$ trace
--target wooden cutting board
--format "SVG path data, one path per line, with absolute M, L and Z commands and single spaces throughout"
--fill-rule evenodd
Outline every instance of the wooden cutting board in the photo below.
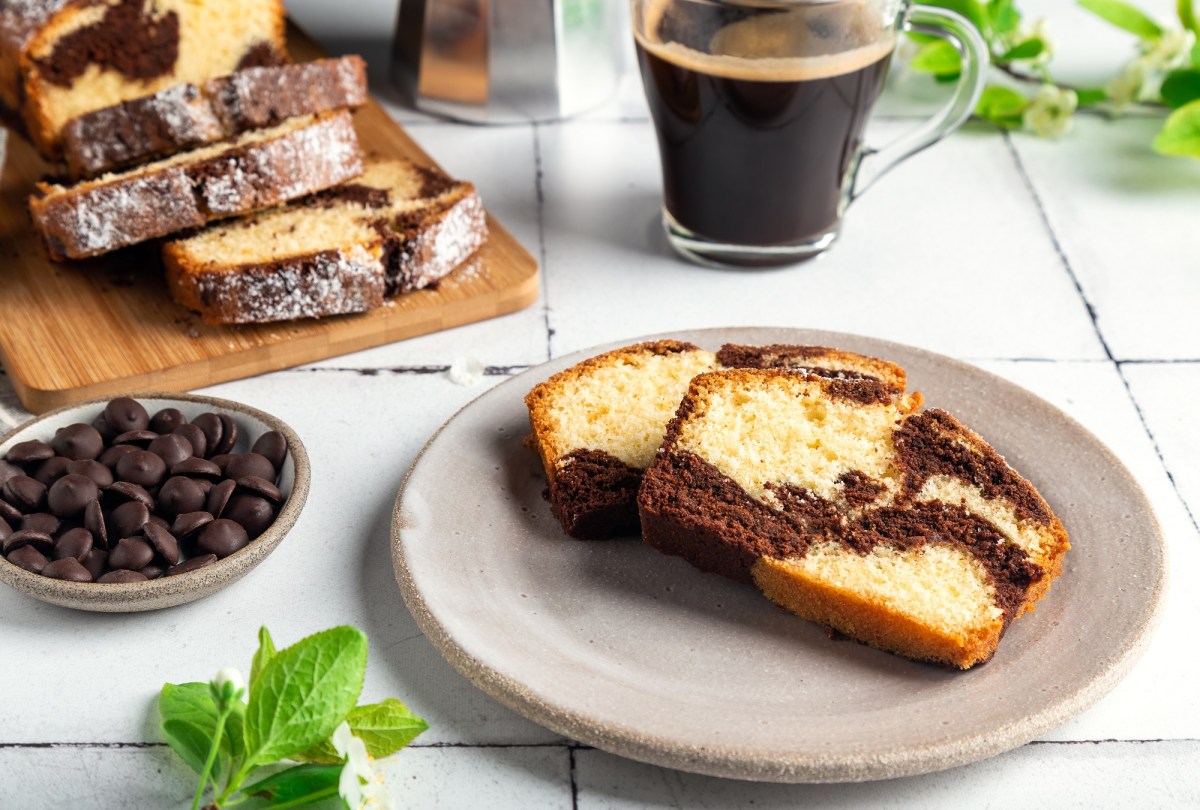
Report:
M 537 261 L 489 214 L 490 239 L 475 255 L 433 288 L 397 297 L 379 310 L 361 315 L 228 327 L 207 325 L 171 300 L 159 267 L 157 250 L 151 246 L 134 247 L 110 256 L 83 262 L 55 264 L 44 258 L 26 212 L 25 201 L 35 182 L 49 170 L 23 138 L 10 133 L 0 192 L 0 359 L 23 405 L 35 413 L 80 400 L 124 392 L 186 390 L 289 367 L 509 313 L 532 304 L 539 294 Z M 375 101 L 356 112 L 355 121 L 363 151 L 369 155 L 409 158 L 424 165 L 436 165 Z M 297 62 L 325 55 L 311 40 L 292 26 L 288 43 Z

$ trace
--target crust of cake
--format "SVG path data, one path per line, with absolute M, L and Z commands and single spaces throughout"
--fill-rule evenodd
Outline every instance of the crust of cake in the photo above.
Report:
M 78 0 L 74 2 L 23 3 L 0 16 L 0 99 L 23 118 L 27 135 L 47 160 L 61 157 L 61 129 L 72 118 L 182 83 L 196 83 L 252 65 L 277 64 L 287 61 L 283 0 L 214 0 L 202 3 L 181 0 Z
M 291 120 L 276 128 L 251 132 L 230 143 L 204 147 L 119 174 L 111 174 L 70 187 L 39 183 L 39 193 L 29 199 L 30 214 L 49 256 L 55 261 L 89 257 L 219 219 L 264 208 L 352 179 L 362 172 L 357 137 L 348 111 Z
M 804 572 L 786 560 L 764 557 L 756 561 L 752 570 L 753 580 L 768 598 L 804 619 L 812 621 L 873 647 L 917 660 L 947 664 L 964 670 L 990 659 L 997 648 L 1005 627 L 1004 620 L 997 618 L 990 622 L 968 627 L 958 633 L 947 633 L 889 608 L 860 594 Z
M 230 75 L 210 79 L 201 86 L 189 83 L 174 86 L 159 92 L 87 113 L 68 122 L 62 131 L 63 151 L 72 178 L 89 177 L 237 135 L 248 130 L 278 125 L 287 119 L 336 109 L 360 107 L 367 99 L 365 62 L 357 55 L 306 63 L 246 68 Z
M 775 344 L 756 346 L 724 344 L 717 353 L 718 364 L 725 368 L 781 369 L 839 379 L 862 379 L 879 381 L 897 395 L 905 393 L 907 385 L 906 372 L 901 366 L 883 359 L 823 346 Z
M 207 323 L 253 323 L 364 312 L 384 304 L 386 297 L 422 288 L 442 278 L 486 241 L 487 229 L 483 207 L 473 186 L 403 160 L 369 161 L 361 179 L 246 219 L 219 224 L 197 234 L 165 243 L 163 253 L 169 288 L 176 302 L 200 314 Z
M 901 408 L 894 402 L 847 399 L 840 380 L 768 370 L 729 370 L 697 376 L 669 428 L 657 461 L 646 473 L 638 499 L 645 541 L 664 553 L 682 557 L 700 569 L 755 583 L 778 604 L 866 643 L 907 656 L 965 668 L 990 658 L 1005 628 L 1043 596 L 1060 571 L 1069 542 L 1063 526 L 1031 484 L 1014 472 L 982 438 L 940 410 L 918 411 L 910 400 Z M 924 547 L 951 546 L 990 584 L 986 597 L 981 590 L 961 605 L 941 605 L 956 615 L 979 615 L 956 626 L 933 626 L 864 596 L 851 574 L 839 573 L 835 582 L 805 571 L 810 549 L 830 543 L 849 561 L 869 559 L 883 548 L 920 560 Z M 931 497 L 926 483 L 943 479 L 961 481 L 961 487 L 937 490 L 974 495 L 945 501 Z M 875 410 L 877 416 L 854 423 L 834 408 Z M 883 459 L 860 455 L 869 446 L 884 451 Z

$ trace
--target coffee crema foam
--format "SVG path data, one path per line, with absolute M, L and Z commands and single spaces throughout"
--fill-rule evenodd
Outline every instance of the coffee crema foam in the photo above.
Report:
M 725 24 L 712 36 L 709 45 L 724 52 L 716 54 L 705 52 L 673 40 L 664 42 L 659 31 L 675 0 L 658 0 L 647 4 L 643 13 L 644 26 L 634 26 L 637 43 L 653 55 L 683 68 L 728 79 L 773 82 L 806 81 L 830 78 L 858 71 L 885 58 L 894 50 L 896 39 L 894 31 L 879 24 L 877 16 L 872 32 L 869 9 L 863 3 L 825 4 L 780 12 L 792 16 L 810 15 L 812 20 L 793 19 L 790 26 L 779 26 L 768 13 Z M 805 48 L 795 39 L 794 32 L 805 33 L 818 48 L 836 47 L 840 39 L 812 33 L 812 29 L 821 25 L 820 14 L 843 14 L 841 42 L 849 46 L 837 52 L 800 56 L 757 56 L 735 55 L 728 52 L 756 53 Z M 877 37 L 866 44 L 856 44 L 871 36 Z

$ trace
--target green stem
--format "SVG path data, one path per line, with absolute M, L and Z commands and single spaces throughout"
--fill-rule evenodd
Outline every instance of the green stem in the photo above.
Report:
M 1200 35 L 1200 27 L 1198 24 L 1193 3 L 1193 0 L 1177 0 L 1177 13 L 1181 23 L 1184 28 Z
M 298 797 L 283 803 L 275 804 L 270 805 L 271 810 L 282 810 L 285 808 L 289 808 L 301 806 L 305 804 L 312 803 L 321 799 L 328 798 L 338 795 L 338 791 L 337 786 L 331 786 L 304 796 Z
M 995 67 L 1009 76 L 1021 82 L 1040 85 L 1048 83 L 1046 77 L 1031 74 L 1020 71 L 1013 67 L 1012 63 L 1002 62 L 992 62 Z M 1066 90 L 1078 91 L 1080 88 L 1077 86 L 1056 81 L 1052 82 L 1061 89 Z
M 230 779 L 218 800 L 218 804 L 224 804 L 231 794 L 238 790 L 254 766 L 252 760 L 248 759 L 247 760 L 231 779 Z
M 212 768 L 217 756 L 222 738 L 225 722 L 232 708 L 227 706 L 219 710 L 212 743 L 206 762 L 200 776 L 199 784 L 191 806 L 191 810 L 197 810 L 202 796 L 210 777 Z M 214 793 L 217 787 L 214 779 Z

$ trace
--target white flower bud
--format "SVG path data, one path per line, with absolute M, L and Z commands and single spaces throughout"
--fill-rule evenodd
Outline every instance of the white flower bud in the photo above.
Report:
M 1049 138 L 1061 136 L 1070 130 L 1074 112 L 1077 106 L 1077 96 L 1073 91 L 1061 89 L 1051 84 L 1043 84 L 1024 113 L 1023 120 L 1024 126 L 1040 136 Z

